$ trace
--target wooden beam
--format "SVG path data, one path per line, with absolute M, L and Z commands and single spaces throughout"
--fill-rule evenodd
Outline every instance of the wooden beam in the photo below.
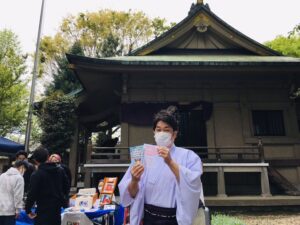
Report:
M 280 159 L 276 160 L 265 160 L 271 165 L 269 166 L 282 167 L 296 167 L 300 166 L 300 159 Z

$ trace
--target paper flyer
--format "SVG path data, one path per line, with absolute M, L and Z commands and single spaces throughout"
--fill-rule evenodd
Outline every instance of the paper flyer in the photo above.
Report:
M 140 146 L 136 146 L 130 147 L 130 151 L 131 163 L 137 163 L 135 162 L 140 161 L 143 165 L 144 163 L 144 150 L 143 145 L 138 145 Z
M 158 156 L 159 157 L 157 147 L 159 146 L 149 144 L 145 144 L 143 145 L 130 147 L 131 164 L 136 162 L 139 161 L 146 167 L 150 168 L 155 166 L 155 163 L 157 159 Z
M 160 158 L 158 154 L 158 149 L 157 151 L 158 146 L 154 145 L 146 144 L 144 144 L 144 161 L 145 167 L 150 168 L 156 167 L 155 166 L 156 162 L 157 164 L 158 157 Z
M 158 156 L 158 152 L 157 147 L 159 147 L 155 145 L 145 144 L 143 145 L 144 151 L 145 158 L 146 157 Z

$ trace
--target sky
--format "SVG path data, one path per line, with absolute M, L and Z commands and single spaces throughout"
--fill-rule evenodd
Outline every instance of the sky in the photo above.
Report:
M 299 12 L 300 4 L 300 0 L 204 0 L 204 2 L 209 4 L 211 10 L 218 16 L 226 22 L 241 32 L 253 39 L 261 43 L 273 39 L 278 35 L 285 35 L 292 30 L 294 26 L 300 23 L 300 16 Z M 76 15 L 80 12 L 91 12 L 103 9 L 107 9 L 128 11 L 129 9 L 144 11 L 150 18 L 157 17 L 165 18 L 170 22 L 179 22 L 186 17 L 191 5 L 195 0 L 45 0 L 45 11 L 42 35 L 53 35 L 57 32 L 59 25 L 63 18 L 69 15 Z M 0 30 L 5 28 L 11 30 L 18 35 L 23 52 L 34 52 L 36 43 L 41 4 L 43 0 L 0 0 Z

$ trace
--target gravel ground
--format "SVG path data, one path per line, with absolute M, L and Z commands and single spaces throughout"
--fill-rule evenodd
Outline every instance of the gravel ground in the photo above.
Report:
M 225 208 L 217 208 L 211 209 L 211 213 L 217 212 L 223 214 L 235 217 L 245 222 L 246 225 L 300 225 L 300 206 L 278 206 L 276 207 L 243 207 L 239 208 L 237 207 L 229 208 L 231 207 Z
M 232 215 L 242 220 L 247 224 L 245 225 L 300 225 L 300 212 L 273 212 L 253 213 L 245 213 L 247 212 L 240 214 L 234 214 Z

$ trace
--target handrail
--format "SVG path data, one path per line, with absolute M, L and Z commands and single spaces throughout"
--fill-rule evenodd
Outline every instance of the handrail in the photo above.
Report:
M 240 154 L 252 155 L 256 155 L 259 153 L 242 152 L 244 153 L 238 152 L 223 152 L 225 153 L 221 153 L 219 154 L 225 155 Z M 98 156 L 103 155 L 128 155 L 128 153 L 96 153 L 92 152 L 92 155 L 100 155 Z M 204 155 L 214 155 L 217 153 L 204 153 L 200 152 L 197 154 Z
M 264 162 L 264 156 L 263 147 L 261 139 L 256 146 L 188 146 L 182 147 L 189 149 L 194 150 L 194 152 L 200 156 L 205 160 L 214 160 L 218 162 L 230 160 L 239 160 L 243 161 L 248 160 L 253 160 L 257 161 Z M 103 159 L 103 157 L 113 161 L 113 160 L 117 160 L 123 158 L 129 159 L 130 155 L 129 151 L 130 147 L 117 147 L 119 146 L 111 147 L 105 147 L 91 146 L 92 151 L 91 152 L 91 159 Z M 246 150 L 257 150 L 254 152 L 250 152 Z M 106 150 L 109 152 L 101 152 L 101 150 Z M 246 158 L 243 156 L 248 156 L 252 158 Z M 208 152 L 210 150 L 215 150 L 212 152 Z M 111 150 L 117 151 L 112 153 Z M 206 152 L 202 152 L 201 150 L 205 150 Z M 221 151 L 225 149 L 227 151 Z M 241 150 L 239 151 L 233 151 L 235 150 Z M 121 151 L 126 150 L 128 151 Z
M 205 146 L 184 146 L 181 148 L 192 149 L 256 149 L 259 147 L 255 146 L 223 146 L 225 147 L 217 146 L 213 147 Z M 111 147 L 102 147 L 94 146 L 91 148 L 96 149 L 108 149 L 106 150 L 112 149 L 110 150 L 119 149 L 128 149 L 131 147 L 117 147 L 119 146 Z M 182 146 L 177 146 L 180 147 Z

